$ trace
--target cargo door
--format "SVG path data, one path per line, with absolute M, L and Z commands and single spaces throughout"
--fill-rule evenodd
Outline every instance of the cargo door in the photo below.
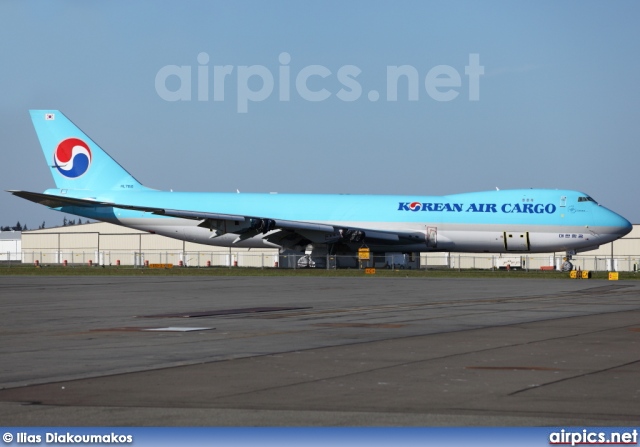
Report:
M 529 236 L 528 232 L 504 232 L 504 242 L 506 251 L 530 251 Z
M 437 227 L 431 227 L 427 226 L 426 229 L 426 246 L 429 248 L 437 248 Z

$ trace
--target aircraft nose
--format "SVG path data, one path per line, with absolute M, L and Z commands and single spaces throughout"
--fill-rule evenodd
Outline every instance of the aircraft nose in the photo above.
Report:
M 611 219 L 611 225 L 614 233 L 619 235 L 621 237 L 627 234 L 631 231 L 633 227 L 631 223 L 627 219 L 622 216 L 617 214 L 618 213 L 611 212 L 610 221 Z

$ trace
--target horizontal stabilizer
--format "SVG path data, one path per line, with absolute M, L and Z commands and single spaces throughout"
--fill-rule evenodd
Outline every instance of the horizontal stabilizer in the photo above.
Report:
M 14 195 L 33 202 L 52 208 L 57 208 L 65 206 L 91 207 L 102 206 L 113 206 L 105 202 L 101 202 L 88 199 L 80 199 L 69 197 L 24 191 L 14 190 L 9 190 L 8 192 Z

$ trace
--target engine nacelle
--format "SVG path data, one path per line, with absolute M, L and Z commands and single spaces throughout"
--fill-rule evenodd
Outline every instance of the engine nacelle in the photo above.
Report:
M 259 233 L 265 234 L 274 229 L 275 229 L 275 221 L 271 219 L 250 219 L 251 227 Z

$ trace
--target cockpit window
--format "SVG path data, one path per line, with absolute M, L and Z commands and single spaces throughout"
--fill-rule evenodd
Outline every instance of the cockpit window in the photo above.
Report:
M 596 201 L 590 197 L 588 196 L 584 197 L 580 197 L 578 198 L 578 202 L 592 202 L 596 203 Z

